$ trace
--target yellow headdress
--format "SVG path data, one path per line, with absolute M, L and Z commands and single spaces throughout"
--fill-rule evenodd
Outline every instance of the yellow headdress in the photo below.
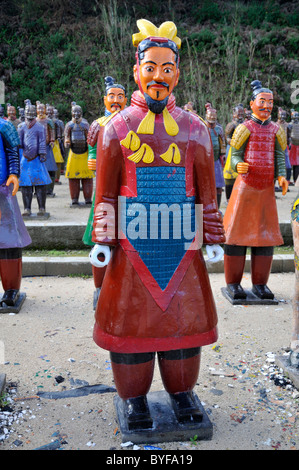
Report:
M 169 21 L 162 23 L 158 29 L 154 24 L 149 21 L 144 19 L 137 20 L 137 26 L 140 32 L 132 35 L 133 46 L 137 47 L 141 41 L 149 37 L 160 37 L 168 39 L 174 42 L 179 49 L 181 46 L 181 39 L 177 37 L 177 30 L 176 26 L 173 22 Z

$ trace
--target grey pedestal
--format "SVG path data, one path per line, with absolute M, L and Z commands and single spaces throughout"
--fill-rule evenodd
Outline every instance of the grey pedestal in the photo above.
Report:
M 251 290 L 249 290 L 243 289 L 246 294 L 246 298 L 244 299 L 233 299 L 229 292 L 227 288 L 225 287 L 226 288 L 221 288 L 222 293 L 227 300 L 229 300 L 230 303 L 234 305 L 276 305 L 280 302 L 274 297 L 274 299 L 262 299 L 253 294 Z
M 26 297 L 26 294 L 24 293 L 20 293 L 19 297 L 17 300 L 16 304 L 13 306 L 0 306 L 0 314 L 5 313 L 19 313 L 24 302 Z
M 148 444 L 175 441 L 188 441 L 196 436 L 196 440 L 211 440 L 213 433 L 213 429 L 212 424 L 197 396 L 196 400 L 200 410 L 203 414 L 203 419 L 201 423 L 195 423 L 191 422 L 187 424 L 182 424 L 178 422 L 174 413 L 168 393 L 163 390 L 158 392 L 152 392 L 147 395 L 148 404 L 153 422 L 153 426 L 149 429 L 129 430 L 123 408 L 123 402 L 121 398 L 117 396 L 114 398 L 114 402 L 116 410 L 122 438 L 122 442 L 126 442 L 130 441 L 137 444 Z

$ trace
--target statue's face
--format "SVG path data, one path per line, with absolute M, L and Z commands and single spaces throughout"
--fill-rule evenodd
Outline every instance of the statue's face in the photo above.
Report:
M 206 115 L 206 121 L 211 124 L 215 124 L 217 121 L 217 111 L 214 109 L 208 109 Z
M 46 108 L 46 112 L 49 118 L 52 118 L 54 114 L 54 108 L 53 106 L 49 106 Z
M 112 113 L 119 110 L 123 110 L 127 102 L 127 98 L 126 98 L 124 90 L 120 88 L 110 88 L 107 94 L 104 98 L 104 103 L 107 110 Z
M 137 65 L 134 66 L 134 78 L 136 83 L 141 87 L 143 92 L 150 96 L 154 100 L 161 101 L 169 96 L 178 82 L 179 76 L 179 72 L 175 60 L 175 54 L 171 49 L 162 47 L 151 47 L 144 52 L 144 57 L 141 61 L 139 68 L 139 74 L 140 84 L 138 84 L 138 74 Z
M 254 101 L 250 101 L 250 106 L 252 110 L 252 111 L 258 118 L 259 119 L 263 121 L 269 118 L 272 112 L 273 106 L 273 94 L 271 93 L 263 92 L 258 94 Z
M 283 110 L 278 113 L 279 115 L 280 120 L 285 121 L 287 116 L 286 111 Z
M 40 118 L 45 118 L 46 116 L 46 106 L 42 104 L 38 104 L 36 109 L 37 115 Z
M 8 117 L 12 120 L 15 120 L 16 118 L 16 111 L 15 107 L 11 106 L 7 108 L 7 113 Z
M 33 120 L 36 116 L 36 109 L 34 105 L 26 105 L 25 110 L 25 118 L 30 121 Z
M 245 117 L 245 113 L 244 108 L 241 107 L 237 107 L 234 112 L 233 116 L 235 120 L 239 123 L 242 123 L 244 121 Z
M 72 109 L 72 118 L 76 121 L 74 122 L 79 122 L 81 120 L 82 116 L 82 111 L 81 107 L 77 106 L 74 106 Z
M 293 114 L 292 112 L 292 119 L 294 122 L 298 122 L 299 116 L 299 114 L 296 110 Z

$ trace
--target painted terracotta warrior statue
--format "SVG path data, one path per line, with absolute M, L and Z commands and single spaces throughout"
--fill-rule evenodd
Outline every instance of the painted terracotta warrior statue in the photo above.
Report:
M 20 164 L 19 159 L 19 141 L 18 134 L 13 125 L 7 120 L 0 118 L 0 215 L 1 219 L 0 240 L 0 275 L 4 293 L 0 301 L 0 313 L 2 308 L 12 308 L 18 305 L 20 298 L 20 289 L 22 277 L 22 249 L 31 244 L 31 240 L 24 223 L 20 211 L 16 195 L 19 187 Z
M 51 183 L 47 186 L 47 196 L 51 197 L 55 196 L 54 192 L 55 176 L 57 170 L 57 166 L 55 160 L 53 152 L 53 148 L 55 140 L 54 125 L 52 120 L 47 116 L 46 109 L 46 105 L 37 101 L 36 104 L 37 120 L 40 124 L 44 126 L 46 134 L 46 147 L 47 151 L 45 163 L 47 169 L 49 173 L 51 179 Z
M 233 110 L 232 121 L 228 123 L 225 129 L 225 136 L 227 144 L 226 151 L 226 159 L 224 168 L 223 173 L 225 184 L 225 190 L 227 202 L 229 200 L 232 190 L 235 181 L 238 175 L 237 172 L 234 172 L 231 167 L 231 155 L 229 151 L 230 149 L 230 145 L 233 134 L 237 126 L 243 122 L 245 118 L 245 113 L 244 108 L 242 104 L 238 104 Z
M 97 146 L 96 190 L 93 240 L 95 244 L 91 254 L 92 263 L 97 263 L 98 254 L 105 253 L 104 265 L 108 263 L 95 314 L 94 341 L 102 348 L 109 350 L 116 389 L 126 412 L 129 429 L 152 428 L 152 422 L 147 397 L 153 377 L 155 357 L 157 351 L 161 376 L 179 422 L 200 422 L 203 416 L 196 403 L 193 390 L 198 376 L 202 346 L 217 341 L 217 315 L 205 262 L 197 241 L 199 231 L 210 255 L 221 256 L 222 251 L 217 244 L 225 241 L 221 217 L 217 205 L 212 147 L 208 127 L 199 117 L 178 107 L 172 92 L 179 79 L 179 50 L 181 41 L 177 36 L 176 26 L 171 22 L 165 22 L 158 28 L 147 20 L 138 20 L 139 33 L 133 35 L 133 43 L 137 48 L 134 78 L 139 90 L 133 93 L 130 106 L 115 114 L 100 131 Z M 190 223 L 195 220 L 197 204 L 203 204 L 203 230 L 183 234 L 180 214 L 188 205 L 187 217 Z M 149 219 L 149 214 L 158 207 L 167 211 L 176 209 L 167 238 L 160 216 Z M 136 208 L 141 211 L 138 218 Z
M 215 179 L 217 194 L 217 199 L 218 207 L 220 208 L 222 193 L 224 185 L 225 187 L 224 181 L 222 163 L 222 161 L 224 165 L 225 153 L 226 153 L 225 140 L 224 132 L 222 127 L 217 121 L 217 111 L 209 102 L 205 106 L 206 110 L 206 114 L 205 118 L 211 137 L 213 147 L 214 159 Z
M 111 115 L 125 108 L 127 102 L 126 91 L 124 87 L 116 82 L 114 78 L 108 75 L 105 79 L 105 94 L 104 99 L 105 111 L 104 115 L 93 122 L 89 129 L 87 141 L 88 143 L 88 169 L 96 171 L 96 165 L 97 143 L 99 132 L 102 126 L 109 122 Z M 93 278 L 95 286 L 94 301 L 94 309 L 95 309 L 100 290 L 106 270 L 106 267 L 97 267 L 92 265 Z M 93 246 L 92 236 L 94 212 L 95 192 L 86 229 L 83 238 L 84 245 Z
M 47 152 L 46 143 L 46 134 L 45 127 L 36 120 L 36 107 L 28 100 L 26 100 L 25 113 L 25 122 L 19 125 L 18 130 L 20 142 L 20 149 L 21 153 L 20 168 L 21 166 L 19 185 L 21 189 L 24 208 L 23 217 L 31 216 L 31 210 L 33 191 L 35 190 L 38 206 L 37 216 L 46 216 L 46 210 L 47 185 L 51 184 L 51 179 L 45 164 Z
M 246 299 L 246 293 L 241 286 L 247 247 L 251 247 L 251 259 L 252 293 L 259 299 L 274 299 L 274 295 L 270 290 L 267 285 L 272 263 L 274 246 L 283 244 L 283 239 L 280 231 L 275 196 L 274 186 L 276 178 L 282 189 L 282 195 L 286 194 L 288 187 L 288 183 L 286 179 L 285 156 L 286 140 L 284 131 L 278 124 L 271 121 L 271 114 L 273 107 L 273 94 L 271 90 L 262 86 L 260 82 L 255 79 L 252 83 L 252 97 L 250 103 L 252 112 L 250 120 L 245 121 L 236 128 L 231 141 L 231 162 L 232 168 L 238 175 L 224 217 L 224 223 L 226 238 L 224 261 L 224 266 L 227 290 L 232 299 Z
M 66 148 L 69 148 L 65 177 L 69 179 L 69 186 L 72 206 L 79 206 L 80 182 L 82 182 L 83 194 L 85 200 L 85 204 L 90 205 L 92 204 L 93 181 L 94 172 L 88 168 L 88 149 L 87 138 L 89 127 L 89 123 L 82 117 L 82 108 L 74 102 L 72 102 L 72 120 L 67 123 L 65 127 L 65 138 L 64 143 Z
M 7 114 L 8 118 L 7 120 L 13 124 L 16 129 L 21 122 L 17 117 L 16 114 L 16 108 L 10 104 L 8 102 L 7 107 Z

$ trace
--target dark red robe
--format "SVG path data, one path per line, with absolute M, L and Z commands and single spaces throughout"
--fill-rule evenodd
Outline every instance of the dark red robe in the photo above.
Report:
M 203 243 L 212 244 L 223 243 L 225 239 L 221 216 L 217 207 L 212 144 L 207 126 L 200 118 L 177 107 L 172 94 L 167 109 L 179 127 L 177 135 L 169 135 L 166 131 L 162 114 L 155 115 L 154 134 L 138 134 L 137 130 L 140 123 L 147 114 L 148 109 L 144 99 L 136 91 L 132 97 L 131 105 L 113 117 L 100 132 L 97 147 L 97 173 L 93 242 L 114 246 L 113 255 L 107 268 L 95 315 L 94 340 L 101 347 L 114 352 L 135 353 L 190 348 L 212 343 L 217 340 L 217 314 L 207 271 L 201 249 L 187 250 L 165 288 L 161 288 L 128 239 L 106 238 L 100 237 L 97 227 L 101 220 L 100 208 L 102 203 L 112 204 L 118 219 L 118 196 L 137 197 L 136 168 L 145 167 L 168 167 L 170 176 L 180 167 L 185 169 L 185 187 L 187 196 L 196 196 L 196 204 L 202 204 L 203 212 Z M 135 152 L 120 144 L 131 130 L 140 140 L 140 147 L 145 143 L 153 152 L 154 158 L 152 162 L 146 164 L 142 159 L 136 163 L 128 158 Z M 180 161 L 176 164 L 172 161 L 168 163 L 161 157 L 173 143 L 179 151 Z M 175 188 L 170 187 L 169 193 L 175 202 Z M 163 259 L 159 260 L 162 271 Z

